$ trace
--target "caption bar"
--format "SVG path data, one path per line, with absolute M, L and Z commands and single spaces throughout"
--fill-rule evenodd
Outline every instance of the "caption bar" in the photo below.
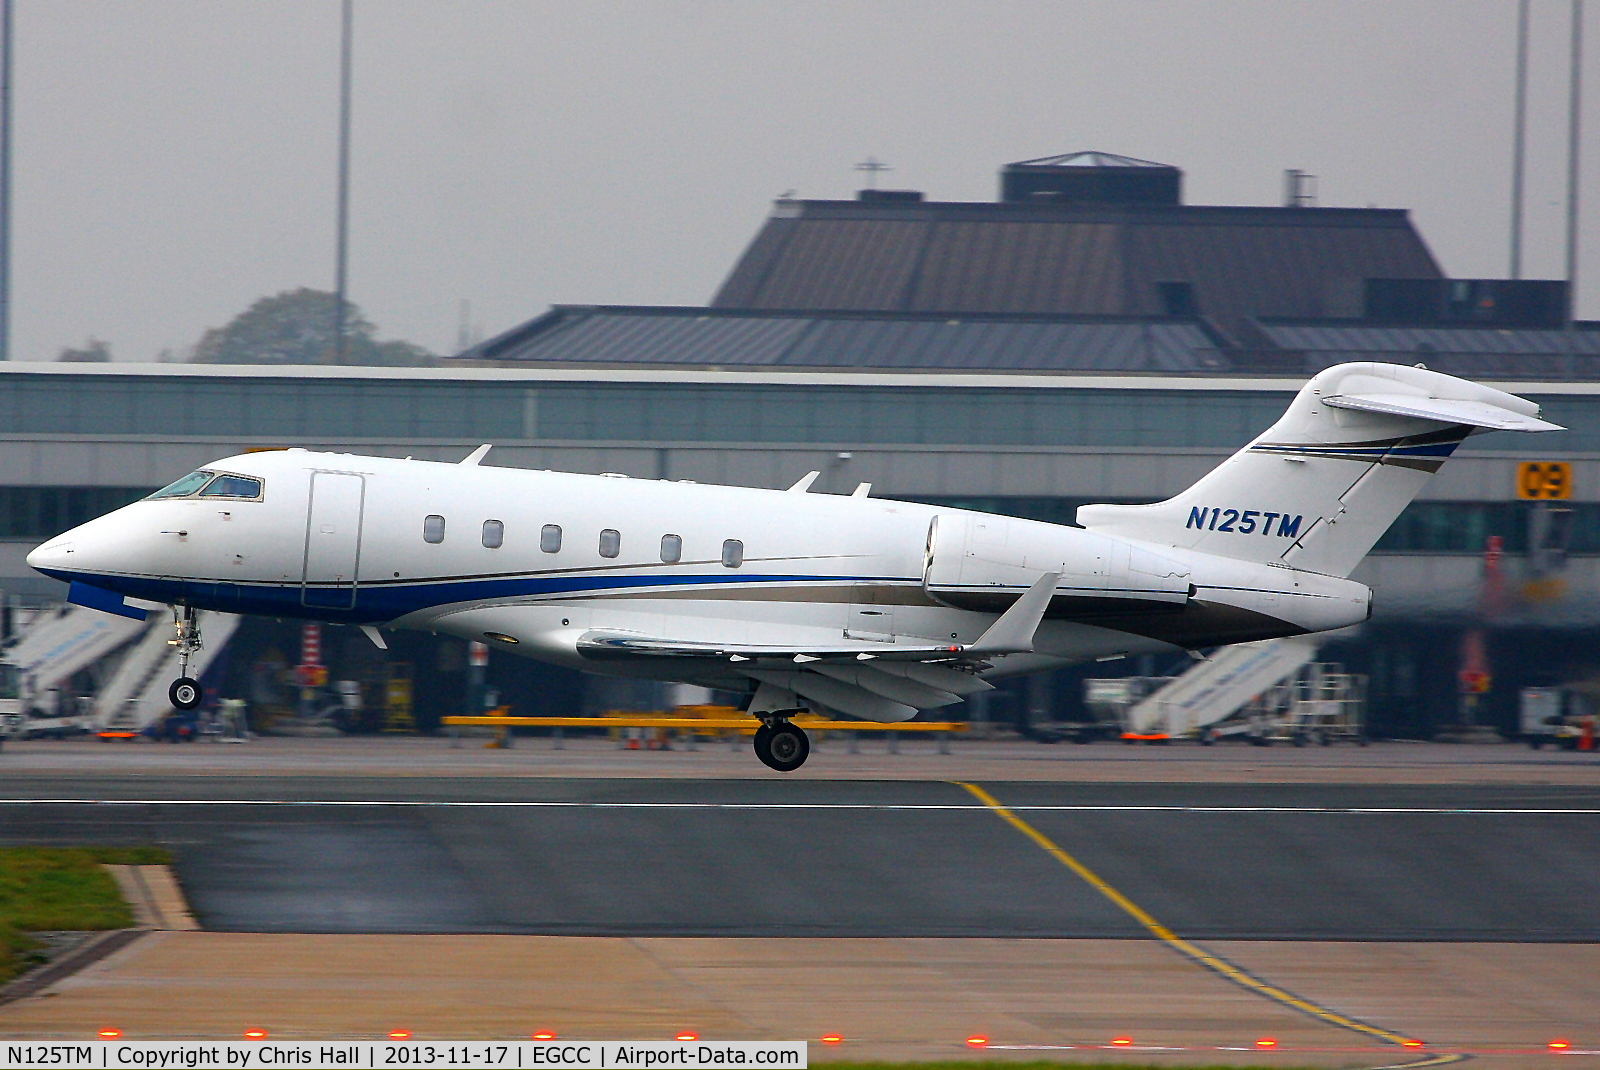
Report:
M 634 1070 L 705 1070 L 734 1067 L 806 1070 L 807 1042 L 628 1042 L 358 1041 L 262 1041 L 246 1042 L 125 1042 L 121 1041 L 6 1043 L 3 1047 L 6 1068 L 64 1070 L 248 1070 L 342 1070 L 346 1068 L 433 1068 L 437 1070 L 567 1068 Z

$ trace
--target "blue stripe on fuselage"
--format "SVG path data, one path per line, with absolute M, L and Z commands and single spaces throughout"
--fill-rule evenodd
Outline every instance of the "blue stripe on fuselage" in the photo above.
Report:
M 425 580 L 358 587 L 354 607 L 303 604 L 300 584 L 268 585 L 76 573 L 63 570 L 40 570 L 64 582 L 80 581 L 133 598 L 239 614 L 352 623 L 380 623 L 428 608 L 467 602 L 483 602 L 520 597 L 622 591 L 663 587 L 719 587 L 734 584 L 883 582 L 890 577 L 743 574 L 686 576 L 646 575 L 511 577 L 465 580 Z M 306 589 L 315 597 L 325 601 L 348 598 L 347 591 L 322 586 Z

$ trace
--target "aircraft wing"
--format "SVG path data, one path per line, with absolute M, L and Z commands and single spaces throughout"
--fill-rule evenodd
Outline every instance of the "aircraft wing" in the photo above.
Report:
M 627 633 L 589 630 L 577 639 L 577 650 L 581 655 L 598 660 L 617 657 L 709 658 L 733 662 L 783 660 L 801 664 L 827 659 L 929 661 L 960 661 L 967 647 L 957 644 L 933 645 L 870 644 L 863 642 L 833 646 L 792 646 L 749 644 L 723 644 L 674 640 Z
M 579 655 L 600 660 L 613 658 L 704 659 L 760 683 L 751 712 L 795 707 L 801 696 L 866 719 L 888 722 L 910 719 L 918 709 L 948 705 L 993 686 L 974 675 L 995 657 L 1032 651 L 1034 634 L 1061 577 L 1055 573 L 1045 573 L 973 643 L 872 643 L 860 641 L 821 645 L 796 646 L 688 641 L 599 629 L 586 630 L 576 641 Z

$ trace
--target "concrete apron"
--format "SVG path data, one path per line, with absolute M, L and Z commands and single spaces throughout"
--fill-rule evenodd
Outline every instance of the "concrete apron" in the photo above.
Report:
M 286 935 L 156 931 L 33 996 L 0 1007 L 0 1038 L 87 1039 L 109 1026 L 134 1039 L 237 1038 L 250 1027 L 288 1038 L 381 1037 L 392 1029 L 409 1029 L 417 1039 L 522 1038 L 546 1029 L 563 1038 L 666 1039 L 687 1028 L 707 1039 L 807 1039 L 814 1059 L 1044 1058 L 1083 1061 L 1373 1067 L 1417 1062 L 1440 1050 L 1466 1050 L 1487 1067 L 1550 1066 L 1546 1042 L 1591 1019 L 1600 973 L 1600 945 L 1216 942 L 1207 949 L 1307 1000 L 1428 1043 L 1427 1051 L 1410 1051 L 1331 1025 L 1245 990 L 1153 941 L 994 939 L 724 939 L 501 936 Z M 964 1043 L 974 1033 L 991 1038 L 983 1053 Z M 831 1032 L 846 1038 L 837 1047 L 817 1042 Z M 1274 1051 L 1256 1049 L 1261 1037 L 1278 1041 Z

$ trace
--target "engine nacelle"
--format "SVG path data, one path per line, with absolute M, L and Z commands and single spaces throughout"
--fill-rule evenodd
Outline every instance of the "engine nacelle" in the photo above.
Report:
M 934 599 L 957 608 L 1000 613 L 1044 572 L 1058 572 L 1062 577 L 1047 617 L 1078 619 L 1096 616 L 1180 611 L 1193 593 L 1189 567 L 1148 549 L 1082 530 L 1025 520 L 979 514 L 939 514 L 930 525 L 924 565 L 924 589 Z

